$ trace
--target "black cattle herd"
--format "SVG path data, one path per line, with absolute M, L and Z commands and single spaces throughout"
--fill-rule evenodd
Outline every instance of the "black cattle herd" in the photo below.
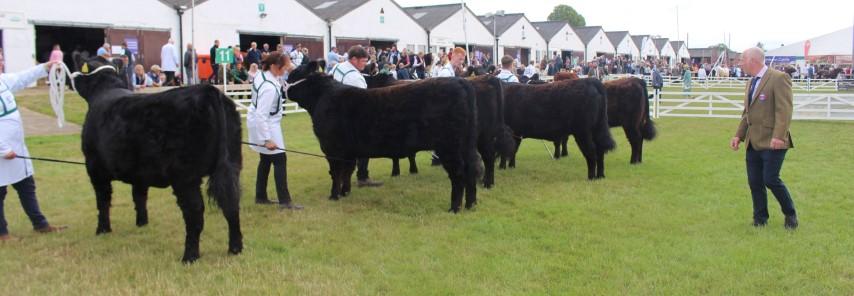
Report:
M 587 164 L 589 180 L 604 178 L 604 154 L 616 147 L 609 127 L 622 126 L 632 147 L 631 163 L 641 163 L 643 139 L 651 140 L 656 133 L 650 117 L 645 81 L 633 78 L 603 83 L 595 79 L 577 79 L 544 83 L 535 79 L 524 84 L 506 84 L 489 74 L 473 75 L 481 71 L 470 71 L 471 77 L 435 78 L 409 82 L 396 81 L 386 74 L 366 75 L 368 90 L 343 85 L 321 71 L 322 62 L 309 62 L 289 73 L 286 95 L 311 115 L 314 132 L 327 159 L 332 182 L 329 199 L 336 200 L 350 193 L 351 177 L 358 158 L 390 158 L 394 160 L 394 174 L 399 174 L 398 158 L 410 158 L 410 172 L 417 172 L 413 156 L 420 151 L 435 151 L 451 183 L 451 213 L 476 206 L 478 180 L 487 188 L 495 186 L 494 171 L 496 158 L 502 159 L 499 168 L 515 167 L 515 155 L 523 138 L 551 141 L 556 146 L 555 157 L 566 155 L 566 141 L 572 134 Z M 131 183 L 138 227 L 148 224 L 146 204 L 148 187 L 172 187 L 185 222 L 186 237 L 183 261 L 188 263 L 199 259 L 199 241 L 204 223 L 203 215 L 205 204 L 200 188 L 204 177 L 208 177 L 208 195 L 223 212 L 229 227 L 228 253 L 239 254 L 243 248 L 239 217 L 239 175 L 241 167 L 241 120 L 234 102 L 212 85 L 201 85 L 179 88 L 155 94 L 138 94 L 127 90 L 122 79 L 113 71 L 95 71 L 74 78 L 79 93 L 89 105 L 82 133 L 82 147 L 88 174 L 96 194 L 98 214 L 97 234 L 110 233 L 111 180 Z M 97 57 L 88 61 L 85 69 L 109 65 L 107 61 Z

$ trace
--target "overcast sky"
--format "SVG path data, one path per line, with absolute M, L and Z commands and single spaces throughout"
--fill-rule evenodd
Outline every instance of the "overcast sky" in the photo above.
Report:
M 665 0 L 657 1 L 617 0 L 602 1 L 518 0 L 466 0 L 467 5 L 477 14 L 481 15 L 498 10 L 504 10 L 508 13 L 524 13 L 532 21 L 545 21 L 555 5 L 564 4 L 572 6 L 585 17 L 588 26 L 601 26 L 607 31 L 629 30 L 632 35 L 658 35 L 675 40 L 688 40 L 690 47 L 705 47 L 723 42 L 731 36 L 731 47 L 738 52 L 761 41 L 768 49 L 822 35 L 854 25 L 854 1 L 846 0 L 775 1 L 733 0 Z M 402 7 L 415 6 L 460 3 L 460 0 L 396 0 Z M 677 4 L 679 15 L 679 33 L 677 36 Z

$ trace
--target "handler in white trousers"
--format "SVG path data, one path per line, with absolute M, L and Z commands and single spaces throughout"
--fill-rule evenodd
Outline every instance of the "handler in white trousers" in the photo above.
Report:
M 36 66 L 18 73 L 8 73 L 0 74 L 0 158 L 0 210 L 0 241 L 7 241 L 13 239 L 9 234 L 3 205 L 7 194 L 7 188 L 10 184 L 17 192 L 23 208 L 31 221 L 35 231 L 42 233 L 55 232 L 66 228 L 51 226 L 40 210 L 35 192 L 34 170 L 31 160 L 18 158 L 18 156 L 29 156 L 29 152 L 25 144 L 23 125 L 20 113 L 13 93 L 26 87 L 39 79 L 47 76 L 50 68 L 56 61 Z M 5 65 L 4 58 L 0 52 L 0 72 L 2 72 Z

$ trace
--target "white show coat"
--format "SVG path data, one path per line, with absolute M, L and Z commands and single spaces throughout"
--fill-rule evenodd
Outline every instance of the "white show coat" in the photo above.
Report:
M 284 149 L 285 145 L 281 128 L 281 122 L 283 113 L 282 102 L 281 85 L 278 78 L 273 75 L 270 71 L 264 71 L 255 78 L 252 85 L 252 91 L 251 104 L 249 107 L 247 115 L 247 124 L 249 136 L 249 142 L 258 145 L 264 145 L 265 141 L 270 140 L 280 148 Z M 269 150 L 263 147 L 253 146 L 249 147 L 255 151 L 262 154 L 278 154 L 285 152 L 281 150 Z
M 507 83 L 519 83 L 518 77 L 509 71 L 505 69 L 502 69 L 496 77 L 502 81 L 506 82 Z
M 13 151 L 18 155 L 25 156 L 30 156 L 26 146 L 23 126 L 20 114 L 17 110 L 17 104 L 13 93 L 26 87 L 39 79 L 48 76 L 43 64 L 18 73 L 12 73 L 0 74 L 0 186 L 5 186 L 17 183 L 33 174 L 33 168 L 31 160 L 17 159 L 7 160 L 1 157 Z
M 173 72 L 178 70 L 179 61 L 178 54 L 173 44 L 167 42 L 161 49 L 161 67 L 162 71 L 168 71 Z
M 438 69 L 436 77 L 455 77 L 456 75 L 453 67 L 450 62 L 449 62 L 442 66 Z
M 348 61 L 341 63 L 337 64 L 330 72 L 333 77 L 333 79 L 346 85 L 352 86 L 364 89 L 367 89 L 367 85 L 366 81 L 359 70 L 358 70 Z

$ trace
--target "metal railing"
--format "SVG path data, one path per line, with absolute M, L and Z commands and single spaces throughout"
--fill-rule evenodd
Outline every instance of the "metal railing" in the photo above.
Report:
M 660 92 L 654 91 L 650 103 L 650 115 L 656 118 L 665 117 L 705 117 L 728 118 L 740 118 L 744 108 L 744 92 Z M 824 93 L 795 93 L 793 97 L 793 119 L 800 120 L 854 120 L 854 94 Z

